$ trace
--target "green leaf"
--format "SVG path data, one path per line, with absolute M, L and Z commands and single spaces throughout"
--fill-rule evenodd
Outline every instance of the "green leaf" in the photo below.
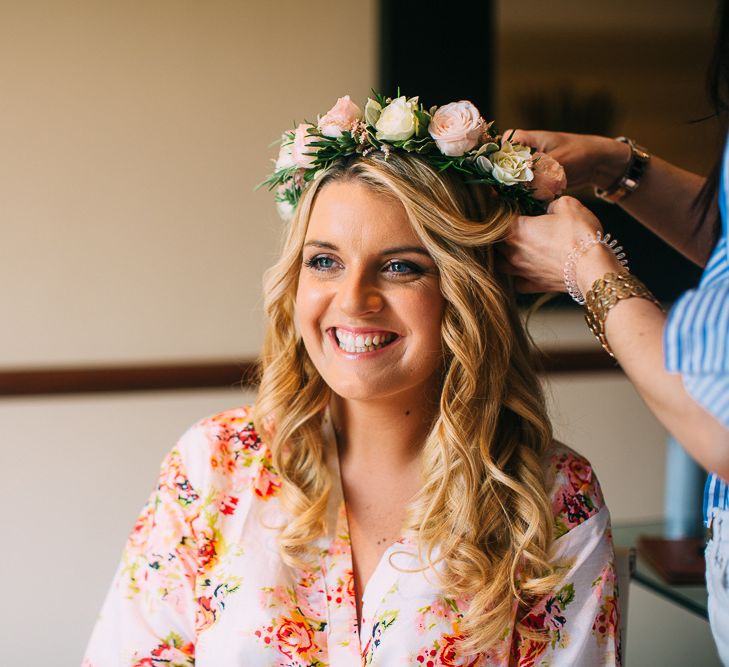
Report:
M 561 588 L 557 596 L 561 603 L 563 609 L 573 601 L 575 597 L 574 584 L 570 583 L 565 586 Z
M 369 98 L 366 104 L 364 112 L 364 116 L 366 123 L 373 128 L 379 119 L 382 109 L 382 104 L 376 99 Z
M 435 143 L 429 140 L 417 145 L 416 152 L 420 154 L 427 154 L 435 147 Z
M 427 112 L 420 110 L 415 110 L 413 114 L 415 119 L 416 137 L 420 138 L 428 136 L 428 128 L 431 118 L 431 117 Z
M 383 108 L 388 105 L 387 98 L 386 96 L 380 93 L 378 93 L 373 90 L 373 94 L 375 95 L 375 99 L 382 108 Z

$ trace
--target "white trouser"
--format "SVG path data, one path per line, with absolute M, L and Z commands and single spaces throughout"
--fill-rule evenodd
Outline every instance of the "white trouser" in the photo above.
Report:
M 709 597 L 708 602 L 710 623 L 720 658 L 725 666 L 729 667 L 729 510 L 723 510 L 713 509 L 710 523 L 712 535 L 706 549 L 706 572 L 707 586 Z

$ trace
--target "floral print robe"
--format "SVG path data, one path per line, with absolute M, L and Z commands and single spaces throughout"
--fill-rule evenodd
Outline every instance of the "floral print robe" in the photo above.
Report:
M 555 445 L 547 462 L 556 531 L 552 558 L 570 568 L 559 587 L 527 610 L 514 609 L 514 617 L 499 643 L 487 654 L 465 656 L 458 653 L 459 623 L 469 601 L 446 598 L 431 573 L 421 571 L 414 546 L 405 537 L 388 548 L 364 590 L 361 628 L 357 626 L 350 545 L 334 440 L 328 418 L 324 426 L 333 478 L 329 509 L 329 533 L 318 542 L 319 564 L 303 572 L 284 565 L 277 551 L 275 526 L 286 520 L 277 497 L 280 484 L 268 450 L 255 432 L 250 409 L 240 408 L 205 419 L 191 428 L 165 458 L 157 487 L 133 528 L 88 647 L 83 667 L 211 667 L 278 666 L 283 667 L 426 666 L 557 665 L 586 666 L 619 664 L 617 591 L 608 510 L 588 461 L 562 445 Z

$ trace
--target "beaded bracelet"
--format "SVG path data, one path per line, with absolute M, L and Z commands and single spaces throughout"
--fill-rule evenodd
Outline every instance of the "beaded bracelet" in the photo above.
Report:
M 597 231 L 595 237 L 589 237 L 582 240 L 579 245 L 573 248 L 568 255 L 563 269 L 564 281 L 567 291 L 576 302 L 581 305 L 585 305 L 585 299 L 580 290 L 577 284 L 576 277 L 576 268 L 578 260 L 590 249 L 597 245 L 603 245 L 613 252 L 621 265 L 628 271 L 628 261 L 622 247 L 618 245 L 617 239 L 612 239 L 609 233 L 603 236 L 602 231 Z

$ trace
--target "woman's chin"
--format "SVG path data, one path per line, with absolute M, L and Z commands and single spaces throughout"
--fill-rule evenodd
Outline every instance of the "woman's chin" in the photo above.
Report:
M 335 395 L 342 399 L 361 402 L 369 402 L 381 400 L 391 397 L 391 386 L 389 391 L 385 390 L 381 383 L 372 383 L 352 381 L 344 381 L 338 380 L 327 384 Z
M 326 383 L 334 394 L 341 399 L 351 401 L 374 404 L 379 403 L 387 407 L 392 407 L 401 403 L 411 403 L 415 397 L 422 398 L 429 395 L 432 381 L 409 383 L 396 383 L 397 378 L 402 379 L 403 375 L 393 371 L 385 377 L 367 379 L 361 378 L 323 377 Z

